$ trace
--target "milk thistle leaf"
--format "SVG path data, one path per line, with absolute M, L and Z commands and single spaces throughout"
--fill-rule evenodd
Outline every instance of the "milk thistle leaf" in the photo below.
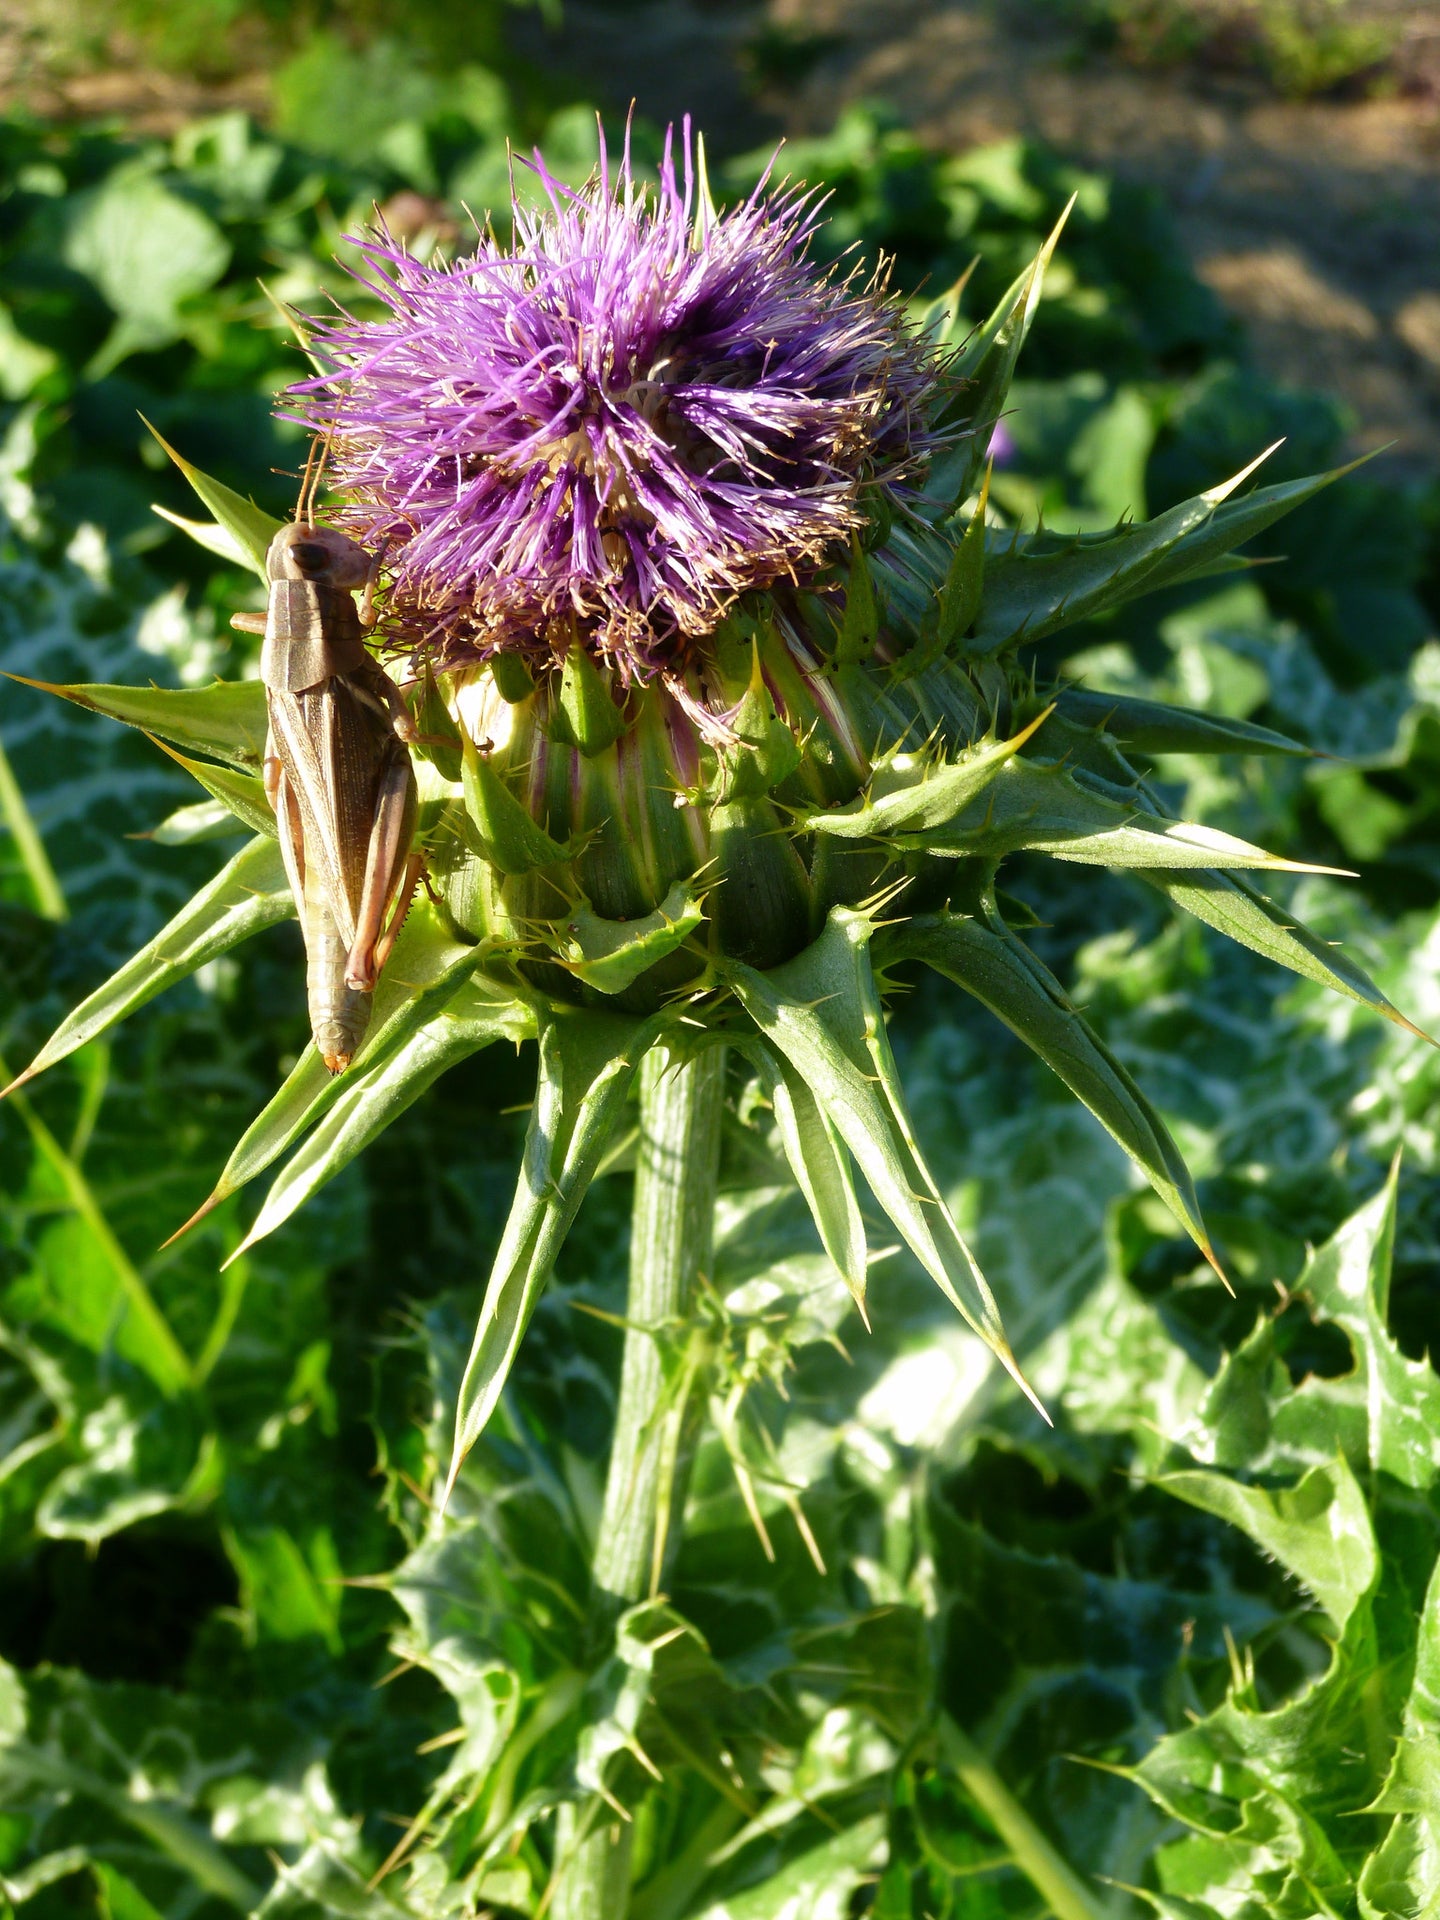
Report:
M 1218 872 L 1141 869 L 1139 876 L 1167 895 L 1175 904 L 1232 939 L 1297 974 L 1357 1000 L 1419 1037 L 1428 1039 L 1336 945 L 1311 932 L 1295 915 L 1267 898 L 1240 875 Z
M 496 1002 L 480 995 L 468 996 L 462 990 L 394 1048 L 368 1063 L 363 1055 L 341 1081 L 324 1114 L 270 1188 L 256 1218 L 232 1260 L 272 1232 L 353 1159 L 450 1067 L 500 1039 L 524 1039 L 528 1023 L 516 1003 Z
M 1344 1456 L 1311 1468 L 1294 1487 L 1274 1489 L 1246 1485 L 1226 1475 L 1195 1468 L 1158 1475 L 1157 1484 L 1170 1493 L 1239 1527 L 1306 1586 L 1342 1634 L 1358 1606 L 1372 1591 L 1380 1570 L 1380 1559 L 1365 1499 Z M 1313 1524 L 1321 1513 L 1326 1517 L 1323 1528 Z
M 376 989 L 371 1022 L 357 1063 L 367 1069 L 378 1067 L 439 1015 L 460 995 L 477 971 L 477 950 L 449 937 L 432 914 L 421 907 L 412 912 Z M 237 1143 L 210 1195 L 189 1221 L 170 1238 L 177 1239 L 226 1199 L 274 1163 L 332 1107 L 349 1080 L 331 1075 L 315 1049 L 306 1048 L 286 1079 Z M 513 1008 L 511 997 L 497 986 L 489 993 L 498 1008 Z M 525 1035 L 524 1009 L 515 1012 L 515 1039 Z
M 966 436 L 947 459 L 937 462 L 926 491 L 958 507 L 972 492 L 986 462 L 991 435 L 1003 409 L 1020 352 L 1027 337 L 1043 291 L 1045 276 L 1074 203 L 1073 196 L 1035 257 L 1005 293 L 986 322 L 960 348 L 952 367 L 958 390 L 951 407 L 966 420 Z M 940 341 L 950 345 L 960 329 L 958 311 Z
M 991 653 L 1021 640 L 1032 642 L 1083 619 L 1115 609 L 1136 596 L 1189 580 L 1344 475 L 1351 467 L 1263 488 L 1236 500 L 1228 496 L 1254 468 L 1149 520 L 1121 527 L 1108 537 L 1077 539 L 1063 551 L 1030 551 L 1031 542 L 1017 535 L 988 554 L 985 593 L 970 649 Z
M 172 985 L 266 927 L 293 916 L 294 907 L 275 840 L 258 837 L 250 842 L 151 940 L 63 1021 L 12 1087 L 18 1087 L 72 1054 Z
M 983 918 L 951 913 L 920 915 L 878 937 L 884 958 L 918 958 L 971 993 L 1042 1059 L 1089 1109 L 1136 1164 L 1209 1260 L 1214 1257 L 1189 1172 L 1165 1125 L 1122 1064 L 1096 1035 L 1043 963 L 1007 928 L 991 901 Z
M 868 951 L 873 925 L 865 915 L 836 910 L 820 939 L 795 960 L 766 973 L 732 962 L 720 969 L 763 1034 L 807 1085 L 864 1174 L 875 1197 L 924 1269 L 1041 1411 L 1010 1350 L 992 1294 L 918 1150 L 908 1118 L 898 1098 L 898 1078 L 886 1037 Z
M 204 549 L 241 567 L 254 568 L 254 557 L 227 528 L 216 522 L 203 522 L 191 520 L 153 502 L 152 511 Z
M 19 675 L 8 675 L 12 679 L 120 721 L 184 748 L 208 754 L 250 771 L 262 765 L 267 726 L 264 690 L 258 681 L 216 682 L 204 688 L 186 689 L 90 684 L 59 685 Z
M 1295 1287 L 1325 1319 L 1345 1330 L 1355 1358 L 1355 1389 L 1367 1413 L 1367 1452 L 1371 1468 L 1423 1493 L 1440 1481 L 1440 1380 L 1429 1357 L 1413 1360 L 1405 1355 L 1388 1329 L 1390 1279 L 1395 1247 L 1399 1164 L 1398 1155 L 1382 1188 L 1323 1245 L 1312 1253 Z
M 1256 753 L 1311 757 L 1314 750 L 1270 728 L 1225 715 L 1207 713 L 1132 696 L 1114 695 L 1076 687 L 1061 689 L 1056 696 L 1056 708 L 1062 716 L 1104 731 L 1122 746 L 1148 755 L 1180 753 Z
M 897 845 L 947 856 L 976 855 L 991 859 L 1022 849 L 1046 852 L 1059 859 L 1124 868 L 1254 868 L 1293 872 L 1335 871 L 1277 857 L 1219 829 L 1163 818 L 1138 802 L 1132 808 L 1106 796 L 1095 782 L 1060 767 L 1011 758 L 999 769 L 991 786 L 946 826 L 894 836 Z
M 698 930 L 704 919 L 704 909 L 690 886 L 676 882 L 654 913 L 628 921 L 603 919 L 583 900 L 564 923 L 569 942 L 556 956 L 576 978 L 606 994 L 622 993 L 658 960 L 677 950 Z
M 567 849 L 556 842 L 536 823 L 493 768 L 487 755 L 480 754 L 467 736 L 462 749 L 462 777 L 469 818 L 483 855 L 503 874 L 518 875 L 566 863 Z
M 826 1251 L 864 1317 L 868 1259 L 865 1231 L 854 1189 L 851 1155 L 833 1122 L 803 1076 L 794 1069 L 783 1055 L 761 1047 L 754 1056 L 774 1111 L 781 1142 L 797 1182 L 804 1195 Z
M 593 757 L 612 745 L 627 729 L 625 720 L 609 690 L 583 646 L 576 642 L 567 654 L 562 675 L 558 705 L 551 714 L 551 732 L 573 745 L 586 757 Z
M 982 741 L 941 765 L 920 756 L 901 774 L 897 765 L 884 769 L 886 791 L 867 803 L 812 813 L 804 822 L 811 830 L 846 838 L 919 836 L 948 825 L 985 792 L 1002 769 L 1049 717 L 1049 708 L 1020 733 L 1006 741 Z
M 225 555 L 226 547 L 216 542 L 215 529 L 228 538 L 232 552 L 236 552 L 255 569 L 262 583 L 267 580 L 266 557 L 270 544 L 283 523 L 190 463 L 146 420 L 145 425 L 215 517 L 215 528 L 183 521 L 159 508 L 154 511 L 178 526 L 201 545 Z
M 276 821 L 260 776 L 236 768 L 198 761 L 165 744 L 155 736 L 151 736 L 157 746 L 187 772 L 240 823 L 271 839 L 277 838 Z
M 990 473 L 988 468 L 976 507 L 955 550 L 937 602 L 936 639 L 942 650 L 951 650 L 971 631 L 983 601 L 986 553 L 986 515 L 990 489 Z

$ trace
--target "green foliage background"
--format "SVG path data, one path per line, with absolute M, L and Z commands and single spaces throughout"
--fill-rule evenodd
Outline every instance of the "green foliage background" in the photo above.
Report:
M 693 1339 L 722 1381 L 700 1449 L 674 1593 L 633 1617 L 623 1653 L 596 1674 L 576 1662 L 623 1310 L 628 1181 L 623 1154 L 596 1188 L 441 1537 L 425 1515 L 478 1294 L 509 1196 L 532 1072 L 493 1053 L 454 1072 L 283 1230 L 219 1272 L 246 1224 L 235 1202 L 161 1252 L 305 1041 L 297 935 L 287 925 L 175 990 L 0 1115 L 0 1889 L 28 1919 L 542 1911 L 554 1799 L 603 1778 L 637 1813 L 635 1913 L 647 1920 L 1023 1915 L 1056 1909 L 1047 1847 L 1080 1873 L 1069 1912 L 1204 1915 L 1420 1914 L 1440 1901 L 1439 1387 L 1424 1355 L 1437 1329 L 1436 1058 L 1419 1041 L 1154 911 L 1138 885 L 1019 861 L 1006 879 L 1038 916 L 1032 939 L 1175 1127 L 1238 1291 L 1229 1299 L 1102 1132 L 982 1013 L 931 983 L 896 1001 L 894 1036 L 920 1128 L 1056 1425 L 1044 1429 L 899 1255 L 887 1259 L 868 1334 L 817 1248 L 757 1103 L 742 1097 L 728 1146 L 717 1270 Z M 225 480 L 285 512 L 300 438 L 270 411 L 297 358 L 264 295 L 309 306 L 344 282 L 333 257 L 375 202 L 442 236 L 506 191 L 505 138 L 541 135 L 552 167 L 579 178 L 594 156 L 594 117 L 473 63 L 404 93 L 357 149 L 306 93 L 303 59 L 288 70 L 307 149 L 223 115 L 162 143 L 4 122 L 0 224 L 0 626 L 6 670 L 46 680 L 198 682 L 244 661 L 224 622 L 255 590 L 151 513 L 191 511 L 136 414 Z M 1044 652 L 1041 669 L 1275 724 L 1321 750 L 1314 762 L 1163 762 L 1155 772 L 1195 817 L 1362 876 L 1302 883 L 1304 917 L 1350 946 L 1414 1020 L 1440 1027 L 1440 673 L 1435 498 L 1359 474 L 1283 523 L 1256 572 L 1157 596 Z M 946 284 L 978 254 L 965 311 L 983 315 L 1075 190 L 1080 197 L 1028 347 L 994 491 L 1008 510 L 1080 530 L 1162 507 L 1226 476 L 1283 433 L 1273 479 L 1332 460 L 1346 427 L 1330 402 L 1265 384 L 1148 197 L 1018 145 L 937 158 L 874 112 L 856 111 L 786 164 L 833 191 L 826 249 L 892 253 L 899 287 Z M 11 1068 L 232 850 L 180 771 L 121 729 L 12 685 L 0 706 L 7 836 L 0 840 L 1 1049 Z M 755 1485 L 763 1542 L 737 1491 L 736 1454 Z M 736 157 L 724 185 L 750 185 L 765 157 Z M 410 1866 L 375 1877 L 404 1834 Z

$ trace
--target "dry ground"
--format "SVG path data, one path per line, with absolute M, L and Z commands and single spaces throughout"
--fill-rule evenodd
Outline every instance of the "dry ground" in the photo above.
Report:
M 1200 275 L 1248 322 L 1258 359 L 1277 379 L 1338 392 L 1354 411 L 1361 448 L 1393 441 L 1392 471 L 1440 471 L 1440 4 L 1391 8 L 1408 32 L 1403 69 L 1413 83 L 1388 99 L 1299 103 L 1277 100 L 1257 84 L 1205 75 L 1142 73 L 1110 60 L 1075 61 L 1073 42 L 1035 7 L 1014 0 L 773 0 L 774 17 L 841 39 L 787 105 L 796 130 L 819 129 L 850 99 L 879 98 L 892 103 L 927 139 L 952 148 L 1023 132 L 1041 136 L 1081 161 L 1155 183 L 1166 196 Z

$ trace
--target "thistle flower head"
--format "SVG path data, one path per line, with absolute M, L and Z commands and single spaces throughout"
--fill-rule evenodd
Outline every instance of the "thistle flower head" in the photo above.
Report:
M 553 180 L 537 157 L 539 208 L 515 207 L 512 248 L 483 233 L 473 254 L 450 263 L 420 263 L 382 233 L 362 241 L 365 281 L 389 311 L 375 320 L 340 317 L 313 327 L 311 340 L 333 370 L 294 389 L 332 444 L 332 477 L 350 502 L 346 527 L 370 547 L 386 546 L 392 574 L 391 633 L 448 666 L 519 650 L 538 660 L 563 658 L 577 638 L 628 682 L 675 674 L 740 594 L 821 566 L 867 519 L 866 489 L 894 489 L 925 447 L 918 409 L 935 378 L 935 357 L 910 334 L 880 282 L 828 276 L 806 257 L 818 203 L 801 190 L 757 191 L 735 210 L 716 214 L 691 153 L 688 124 L 678 171 L 669 141 L 655 192 L 636 181 L 627 152 L 615 174 L 605 162 L 578 191 Z

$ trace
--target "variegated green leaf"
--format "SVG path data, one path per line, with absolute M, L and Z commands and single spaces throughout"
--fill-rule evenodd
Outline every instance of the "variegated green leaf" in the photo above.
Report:
M 1253 868 L 1293 872 L 1332 872 L 1339 871 L 1289 861 L 1212 827 L 1166 819 L 1139 801 L 1131 807 L 1112 797 L 1091 777 L 1056 764 L 1037 764 L 1017 756 L 1001 768 L 988 790 L 948 825 L 923 833 L 897 833 L 889 837 L 899 847 L 952 857 L 975 855 L 993 859 L 1024 849 L 1044 852 L 1060 859 L 1122 868 Z
M 876 1198 L 922 1266 L 1033 1401 L 1008 1344 L 994 1299 L 913 1138 L 872 972 L 868 947 L 875 923 L 864 913 L 836 908 L 821 937 L 795 959 L 765 974 L 735 962 L 723 964 L 722 972 L 761 1031 L 807 1085 L 862 1170 Z
M 1366 1406 L 1369 1463 L 1373 1471 L 1426 1494 L 1440 1478 L 1440 1379 L 1429 1357 L 1411 1359 L 1403 1352 L 1388 1328 L 1390 1282 L 1395 1248 L 1399 1166 L 1398 1156 L 1383 1187 L 1325 1243 L 1311 1254 L 1294 1289 L 1324 1318 L 1345 1330 L 1354 1355 L 1353 1385 Z
M 61 685 L 21 675 L 9 675 L 13 679 L 130 725 L 186 748 L 213 755 L 241 768 L 254 769 L 262 765 L 267 727 L 265 689 L 259 681 L 216 682 L 204 688 L 166 689 L 148 686 L 81 684 Z
M 521 1040 L 527 1036 L 531 1020 L 522 1002 L 490 1000 L 478 989 L 465 986 L 405 1041 L 367 1067 L 362 1063 L 346 1072 L 323 1117 L 273 1183 L 257 1217 L 232 1260 L 282 1225 L 300 1206 L 347 1165 L 414 1102 L 441 1074 L 482 1048 L 501 1039 Z
M 1126 1070 L 1084 1020 L 1049 970 L 1005 925 L 992 902 L 984 920 L 956 913 L 923 914 L 881 934 L 884 958 L 918 958 L 970 992 L 1055 1071 L 1130 1156 L 1207 1257 L 1214 1257 L 1188 1170 L 1163 1121 Z
M 275 840 L 256 837 L 159 933 L 65 1019 L 14 1085 L 19 1086 L 77 1050 L 161 992 L 257 932 L 293 914 L 294 905 Z
M 1400 1012 L 1358 966 L 1348 959 L 1338 946 L 1309 931 L 1292 913 L 1268 899 L 1242 877 L 1214 871 L 1167 872 L 1150 868 L 1139 876 L 1168 896 L 1172 902 L 1230 938 L 1300 975 L 1355 999 L 1422 1038 L 1429 1038 Z
M 157 1687 L 94 1680 L 84 1673 L 46 1665 L 27 1675 L 0 1663 L 0 1798 L 22 1829 L 49 1841 L 49 1858 L 31 1859 L 23 1892 L 7 1877 L 7 1891 L 20 1900 L 81 1868 L 110 1851 L 151 1885 L 179 1882 L 182 1892 L 176 1904 L 218 1902 L 222 1911 L 249 1913 L 261 1902 L 262 1892 L 211 1830 L 210 1809 L 232 1782 L 241 1790 L 258 1776 L 300 1812 L 304 1797 L 280 1783 L 298 1779 L 313 1750 L 280 1711 L 262 1701 L 234 1701 L 222 1714 L 211 1701 Z M 113 1920 L 146 1920 L 158 1910 L 122 1878 L 115 1904 L 101 1907 Z M 154 1789 L 155 1757 L 165 1753 L 164 1792 Z M 69 1824 L 55 1818 L 56 1808 L 67 1808 Z M 96 1831 L 110 1844 L 93 1847 Z M 80 1844 L 63 1845 L 73 1832 Z
M 781 1140 L 792 1171 L 804 1195 L 826 1252 L 845 1282 L 864 1318 L 868 1252 L 864 1227 L 854 1190 L 851 1156 L 830 1117 L 802 1076 L 781 1056 L 761 1047 L 755 1056 L 774 1111 Z
M 638 1020 L 608 1013 L 552 1008 L 542 1017 L 538 1084 L 518 1183 L 504 1234 L 493 1264 L 458 1398 L 453 1455 L 447 1480 L 446 1499 L 465 1457 L 486 1426 L 502 1391 L 521 1338 L 577 1210 L 620 1118 L 636 1070 L 668 1016 Z
M 1395 1825 L 1402 1828 L 1406 1816 L 1418 1816 L 1433 1836 L 1435 1823 L 1440 1817 L 1440 1563 L 1436 1566 L 1421 1608 L 1414 1677 L 1404 1710 L 1402 1736 L 1396 1748 L 1384 1785 L 1371 1810 L 1388 1812 L 1401 1816 Z M 1401 1851 L 1392 1831 L 1391 1851 Z M 1376 1912 L 1395 1911 L 1377 1906 Z
M 1379 1555 L 1364 1495 L 1342 1455 L 1314 1467 L 1292 1488 L 1251 1487 L 1225 1474 L 1196 1469 L 1161 1474 L 1156 1483 L 1174 1495 L 1241 1528 L 1307 1587 L 1342 1632 L 1359 1603 L 1370 1593 L 1379 1572 Z M 1314 1524 L 1319 1515 L 1326 1516 L 1323 1527 Z
M 874 1881 L 875 1871 L 886 1852 L 886 1824 L 884 1814 L 874 1813 L 852 1821 L 831 1836 L 790 1859 L 758 1884 L 701 1908 L 695 1920 L 844 1920 L 853 1910 L 858 1890 Z

